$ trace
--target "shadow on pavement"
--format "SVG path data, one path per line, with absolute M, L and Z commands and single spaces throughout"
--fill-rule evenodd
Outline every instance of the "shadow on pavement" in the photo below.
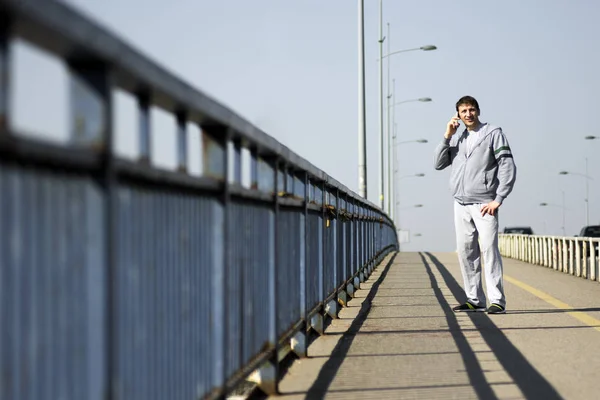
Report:
M 511 377 L 526 398 L 531 399 L 562 399 L 551 384 L 533 367 L 523 355 L 485 313 L 464 313 L 469 316 L 478 329 L 483 338 L 505 370 Z M 479 390 L 476 385 L 478 379 L 484 380 L 480 367 L 465 337 L 460 333 L 455 339 L 464 359 L 468 374 L 480 398 L 494 398 L 483 392 L 488 390 L 488 386 L 479 384 Z M 442 276 L 446 285 L 458 301 L 463 303 L 466 299 L 463 289 L 444 265 L 432 253 L 425 253 Z M 438 286 L 437 282 L 425 257 L 421 255 L 435 291 L 442 306 L 448 317 L 449 327 L 457 326 L 457 320 L 450 306 L 444 298 Z
M 445 298 L 430 267 L 422 253 L 420 255 L 430 280 L 432 288 L 440 305 L 444 312 L 449 329 L 445 329 L 445 333 L 449 330 L 462 357 L 470 383 L 480 399 L 497 399 L 497 396 L 486 379 L 480 364 L 476 356 L 463 332 L 455 315 Z
M 306 393 L 306 399 L 319 399 L 324 397 L 344 360 L 354 339 L 367 317 L 371 309 L 371 304 L 382 282 L 386 276 L 397 255 L 396 253 L 390 259 L 379 277 L 362 303 L 361 308 L 357 316 L 350 326 L 337 343 L 330 356 L 321 369 L 317 378 Z

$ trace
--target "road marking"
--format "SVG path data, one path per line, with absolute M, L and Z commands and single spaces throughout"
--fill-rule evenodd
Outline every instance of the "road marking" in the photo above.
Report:
M 571 310 L 575 308 L 551 296 L 550 295 L 514 278 L 504 275 L 505 280 L 521 288 L 557 308 L 565 310 Z M 593 317 L 581 311 L 571 311 L 566 313 L 568 314 L 589 326 L 592 327 L 598 331 L 600 331 L 600 320 Z

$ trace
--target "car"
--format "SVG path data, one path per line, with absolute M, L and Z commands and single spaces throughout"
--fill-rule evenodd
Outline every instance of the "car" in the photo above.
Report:
M 600 225 L 593 225 L 591 226 L 584 226 L 581 230 L 579 235 L 577 236 L 581 237 L 585 237 L 600 238 Z
M 505 227 L 503 233 L 506 234 L 521 234 L 532 235 L 534 234 L 532 228 L 527 226 L 522 226 L 524 227 Z
M 579 253 L 583 258 L 583 252 L 584 242 L 587 242 L 587 238 L 600 238 L 600 225 L 593 225 L 591 226 L 584 226 L 580 231 L 578 235 L 575 235 L 575 237 L 580 239 L 577 242 L 579 249 Z M 595 251 L 590 252 L 588 249 L 588 258 L 590 253 L 594 253 L 596 258 L 600 258 L 600 246 L 598 242 L 596 242 L 591 246 Z M 568 250 L 570 253 L 570 246 Z

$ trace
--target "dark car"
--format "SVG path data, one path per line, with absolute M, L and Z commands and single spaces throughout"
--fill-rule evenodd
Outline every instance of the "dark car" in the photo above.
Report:
M 596 225 L 594 226 L 586 226 L 582 228 L 579 235 L 577 236 L 584 237 L 600 238 L 600 225 Z
M 583 250 L 585 238 L 600 238 L 600 225 L 596 225 L 594 226 L 584 226 L 576 237 L 582 238 L 582 240 L 578 241 L 579 250 L 582 257 L 583 257 Z M 600 257 L 600 246 L 596 241 L 592 246 L 595 250 L 596 257 Z
M 521 234 L 534 235 L 533 231 L 531 227 L 505 227 L 503 233 L 506 234 Z

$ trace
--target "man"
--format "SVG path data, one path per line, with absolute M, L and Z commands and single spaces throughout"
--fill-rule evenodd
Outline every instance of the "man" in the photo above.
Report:
M 480 122 L 480 109 L 477 100 L 469 95 L 458 100 L 456 107 L 457 114 L 448 122 L 443 141 L 436 147 L 434 166 L 437 171 L 451 166 L 450 186 L 454 199 L 454 217 L 458 256 L 464 283 L 467 302 L 453 308 L 455 312 L 465 311 L 469 312 L 485 311 L 489 314 L 500 314 L 505 313 L 506 302 L 503 285 L 503 266 L 498 244 L 498 209 L 512 190 L 516 179 L 516 168 L 508 141 L 501 128 Z M 482 253 L 485 265 L 487 295 L 491 304 L 487 308 L 481 280 L 481 257 Z M 460 134 L 456 134 L 461 120 L 466 127 Z

